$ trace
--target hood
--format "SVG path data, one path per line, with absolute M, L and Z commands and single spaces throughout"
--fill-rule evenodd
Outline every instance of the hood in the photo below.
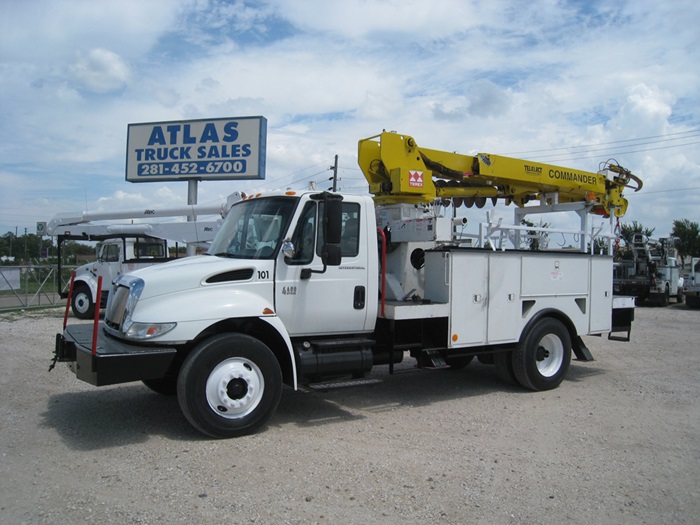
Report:
M 220 257 L 199 255 L 180 259 L 161 264 L 151 266 L 131 272 L 131 276 L 138 277 L 144 281 L 144 287 L 140 297 L 144 299 L 165 294 L 198 288 L 205 284 L 229 283 L 235 281 L 249 281 L 254 273 L 257 261 L 224 258 Z

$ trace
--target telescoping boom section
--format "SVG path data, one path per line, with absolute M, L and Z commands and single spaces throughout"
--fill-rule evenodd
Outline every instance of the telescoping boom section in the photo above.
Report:
M 613 161 L 606 162 L 598 172 L 590 172 L 486 153 L 479 153 L 473 156 L 419 147 L 413 137 L 392 132 L 384 132 L 359 141 L 358 161 L 378 204 L 407 203 L 429 203 L 436 199 L 451 200 L 455 206 L 461 205 L 482 207 L 489 198 L 494 204 L 499 200 L 522 207 L 531 200 L 544 199 L 551 203 L 585 202 L 590 204 L 591 213 L 607 216 L 623 217 L 628 204 L 622 192 L 627 186 L 637 192 L 642 186 L 641 180 L 629 171 Z

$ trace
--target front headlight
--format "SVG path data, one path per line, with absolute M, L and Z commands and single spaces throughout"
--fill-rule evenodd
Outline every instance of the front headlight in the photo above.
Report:
M 147 340 L 164 334 L 170 331 L 176 327 L 177 323 L 145 323 L 133 322 L 128 326 L 124 332 L 125 337 L 132 340 Z

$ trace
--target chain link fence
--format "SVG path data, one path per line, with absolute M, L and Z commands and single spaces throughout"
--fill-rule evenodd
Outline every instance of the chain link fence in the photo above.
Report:
M 61 299 L 61 291 L 67 291 L 68 286 L 74 266 L 62 266 L 60 277 L 56 266 L 27 265 L 25 266 L 0 266 L 0 311 L 65 305 L 65 299 Z

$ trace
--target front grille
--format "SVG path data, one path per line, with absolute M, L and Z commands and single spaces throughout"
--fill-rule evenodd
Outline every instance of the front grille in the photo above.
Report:
M 110 300 L 105 315 L 105 321 L 106 325 L 113 329 L 117 330 L 120 328 L 123 321 L 127 303 L 130 293 L 130 288 L 120 285 L 112 289 Z

